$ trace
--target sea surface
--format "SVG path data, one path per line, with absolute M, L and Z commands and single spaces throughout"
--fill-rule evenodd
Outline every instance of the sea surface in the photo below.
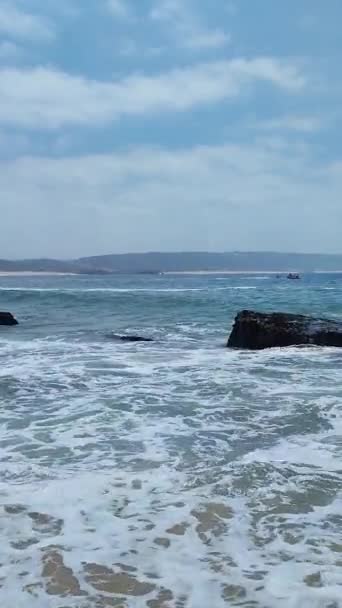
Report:
M 224 348 L 235 313 L 242 308 L 291 311 L 342 319 L 342 275 L 309 275 L 297 282 L 271 276 L 138 276 L 100 277 L 0 277 L 0 310 L 11 310 L 21 322 L 17 328 L 0 328 L 0 608 L 225 608 L 338 608 L 342 606 L 342 349 L 312 347 L 277 349 L 254 353 Z M 150 343 L 121 343 L 113 340 L 112 333 L 135 333 L 155 339 Z

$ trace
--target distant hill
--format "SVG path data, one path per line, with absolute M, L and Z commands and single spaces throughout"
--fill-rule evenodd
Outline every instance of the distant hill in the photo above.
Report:
M 82 262 L 77 260 L 73 261 L 63 261 L 51 259 L 26 259 L 24 260 L 17 260 L 13 261 L 7 260 L 0 260 L 0 272 L 42 272 L 65 273 L 75 273 L 79 274 L 84 273 L 88 273 L 86 274 L 97 272 L 90 264 L 88 267 L 83 266 Z
M 273 271 L 286 272 L 291 271 L 302 272 L 325 271 L 342 271 L 342 255 L 282 253 L 272 252 L 228 252 L 224 253 L 190 252 L 167 253 L 159 252 L 145 253 L 119 254 L 88 257 L 66 261 L 50 259 L 16 260 L 17 261 L 0 260 L 0 271 L 12 271 L 53 272 L 86 274 L 103 273 L 142 273 L 208 271 Z

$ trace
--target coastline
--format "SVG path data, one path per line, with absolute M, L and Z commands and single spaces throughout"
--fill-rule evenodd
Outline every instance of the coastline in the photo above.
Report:
M 153 273 L 160 276 L 199 276 L 222 275 L 226 276 L 247 275 L 276 275 L 285 276 L 290 272 L 295 272 L 292 270 L 188 270 L 186 271 L 162 271 Z M 46 271 L 0 271 L 0 277 L 50 277 L 77 276 L 83 276 L 88 273 L 81 273 Z M 333 275 L 338 274 L 342 274 L 342 269 L 340 270 L 324 270 L 300 271 L 301 274 L 329 274 Z M 150 273 L 132 272 L 122 273 L 112 272 L 107 274 L 110 276 L 121 276 L 124 274 L 135 275 L 152 274 Z M 98 273 L 90 273 L 93 275 Z
M 57 272 L 49 271 L 0 271 L 0 277 L 21 277 L 30 276 L 34 277 L 41 276 L 77 276 L 76 273 Z
M 289 271 L 266 271 L 259 270 L 261 271 L 251 270 L 252 271 L 245 270 L 241 271 L 233 270 L 198 270 L 196 271 L 169 271 L 163 272 L 160 274 L 169 275 L 249 275 L 254 274 L 252 275 L 277 274 L 285 274 Z
M 286 276 L 290 272 L 295 272 L 292 270 L 240 270 L 242 271 L 228 270 L 217 271 L 209 270 L 200 270 L 196 271 L 167 271 L 160 274 L 167 275 L 279 275 Z M 342 270 L 315 270 L 313 271 L 299 271 L 303 274 L 342 274 Z

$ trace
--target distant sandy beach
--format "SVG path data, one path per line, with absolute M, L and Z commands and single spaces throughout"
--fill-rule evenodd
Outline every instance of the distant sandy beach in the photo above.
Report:
M 0 277 L 21 277 L 30 276 L 34 277 L 39 276 L 75 276 L 75 273 L 68 273 L 54 272 L 40 271 L 42 272 L 36 271 L 0 271 Z
M 239 271 L 229 270 L 216 271 L 204 270 L 200 270 L 198 271 L 167 271 L 161 274 L 170 275 L 275 275 L 286 276 L 290 272 L 298 272 L 293 270 L 284 270 L 280 271 L 272 270 L 262 270 L 258 271 L 252 270 Z M 300 274 L 342 274 L 342 270 L 330 271 L 318 270 L 316 271 L 304 271 Z
M 199 270 L 197 271 L 167 271 L 160 274 L 169 275 L 246 275 L 254 274 L 252 275 L 276 274 L 285 274 L 289 271 L 248 271 L 222 270 Z

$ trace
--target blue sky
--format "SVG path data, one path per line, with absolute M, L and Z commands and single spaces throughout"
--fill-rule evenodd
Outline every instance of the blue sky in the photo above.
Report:
M 340 137 L 342 90 L 340 74 L 342 4 L 340 0 L 221 0 L 6 0 L 0 2 L 0 257 L 46 256 L 67 257 L 116 252 L 158 250 L 279 250 L 342 252 L 340 233 L 342 222 L 342 146 Z

